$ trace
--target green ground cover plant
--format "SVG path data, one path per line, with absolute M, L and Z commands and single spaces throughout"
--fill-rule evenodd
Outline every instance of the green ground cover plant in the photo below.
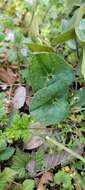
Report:
M 85 190 L 85 4 L 84 0 L 22 0 L 1 0 L 0 3 L 0 190 L 48 190 L 66 190 Z

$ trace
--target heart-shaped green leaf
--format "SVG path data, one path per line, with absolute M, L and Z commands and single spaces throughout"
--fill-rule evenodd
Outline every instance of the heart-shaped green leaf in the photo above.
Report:
M 34 91 L 36 91 L 42 88 L 47 86 L 52 83 L 57 81 L 60 80 L 64 81 L 67 85 L 71 84 L 74 79 L 74 76 L 73 71 L 71 66 L 66 63 L 65 62 L 60 56 L 55 54 L 56 53 L 37 53 L 39 54 L 34 54 L 31 61 L 32 62 L 29 66 L 28 76 L 29 82 L 32 87 Z
M 62 98 L 66 98 L 68 90 L 66 87 L 66 86 L 62 81 L 58 81 L 52 84 L 47 87 L 43 88 L 36 92 L 33 98 L 32 99 L 30 106 L 30 111 L 33 111 L 41 106 L 42 106 L 46 103 L 50 101 L 52 101 L 52 104 L 55 100 L 59 100 L 57 99 L 64 97 Z
M 69 105 L 67 101 L 60 99 L 60 100 L 52 102 L 53 101 L 50 101 L 46 103 L 40 107 L 33 111 L 31 113 L 32 116 L 42 123 L 47 126 L 48 125 L 55 124 L 60 122 L 64 120 L 64 118 L 65 120 L 67 116 L 69 111 Z

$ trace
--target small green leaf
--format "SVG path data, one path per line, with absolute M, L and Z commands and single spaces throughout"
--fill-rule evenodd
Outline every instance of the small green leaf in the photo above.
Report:
M 4 26 L 7 28 L 11 28 L 9 29 L 13 28 L 14 24 L 12 19 L 10 17 L 9 19 L 5 19 L 4 22 Z
M 23 39 L 23 35 L 21 31 L 20 30 L 16 30 L 14 33 L 15 39 L 15 43 L 21 43 Z
M 54 183 L 57 184 L 61 184 L 64 179 L 64 175 L 65 175 L 64 171 L 59 171 L 59 172 L 55 174 L 54 179 Z
M 73 96 L 71 100 L 71 102 L 72 108 L 77 110 L 78 109 L 82 108 L 82 106 L 85 106 L 85 89 L 81 89 L 77 91 L 76 91 Z
M 31 51 L 36 52 L 53 52 L 53 48 L 48 46 L 42 45 L 41 44 L 29 43 L 28 46 Z
M 1 151 L 6 149 L 7 143 L 5 139 L 5 137 L 4 139 L 1 135 L 0 138 L 0 153 Z
M 14 50 L 10 49 L 7 54 L 8 60 L 9 62 L 14 63 L 17 59 L 17 52 Z
M 73 28 L 69 30 L 64 32 L 64 33 L 61 34 L 54 38 L 52 42 L 55 46 L 55 44 L 64 43 L 66 41 L 71 40 L 69 39 L 74 39 L 75 37 L 75 32 L 74 28 Z
M 5 39 L 5 34 L 1 32 L 0 33 L 0 42 L 4 41 Z
M 8 160 L 13 154 L 15 150 L 15 149 L 11 147 L 7 147 L 6 149 L 0 152 L 0 161 Z
M 36 153 L 36 159 L 35 157 L 36 161 L 36 171 L 41 171 L 43 169 L 44 159 L 44 152 L 41 146 Z
M 3 172 L 1 173 L 0 174 L 0 190 L 5 190 L 6 189 L 6 185 L 14 180 L 16 173 L 15 171 L 9 168 L 5 168 Z
M 35 184 L 34 180 L 28 179 L 24 181 L 23 184 L 23 189 L 26 190 L 33 190 L 35 185 Z
M 28 155 L 25 154 L 18 149 L 17 150 L 15 156 L 13 158 L 13 162 L 12 169 L 17 172 L 17 177 L 20 179 L 24 178 L 26 175 L 26 169 L 25 169 L 27 164 L 29 160 L 29 159 Z
M 69 175 L 65 174 L 65 172 L 61 170 L 60 172 L 59 170 L 59 172 L 55 174 L 54 179 L 54 183 L 60 185 L 62 185 L 65 189 L 69 189 L 71 186 L 71 179 Z

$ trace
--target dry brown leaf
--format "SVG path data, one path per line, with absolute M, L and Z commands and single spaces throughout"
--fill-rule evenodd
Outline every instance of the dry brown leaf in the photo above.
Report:
M 22 86 L 21 86 L 17 88 L 15 93 L 15 97 L 14 95 L 12 102 L 13 104 L 13 108 L 16 109 L 21 109 L 19 108 L 23 107 L 24 104 L 26 99 L 26 88 Z
M 50 154 L 45 155 L 45 157 L 44 168 L 48 169 L 51 168 L 49 169 L 54 168 L 60 164 L 63 166 L 66 165 L 76 159 L 76 158 L 72 156 L 72 155 L 67 152 L 62 150 L 63 151 L 58 152 L 57 154 L 49 155 Z M 75 152 L 80 154 L 81 156 L 83 152 L 83 147 L 81 146 L 80 145 L 79 149 L 75 150 Z
M 36 148 L 40 146 L 44 143 L 44 139 L 42 137 L 38 136 L 36 136 L 32 137 L 26 144 L 25 142 L 24 149 L 29 150 L 35 149 Z
M 5 70 L 4 68 L 0 68 L 0 80 L 4 82 L 6 82 L 6 83 L 11 85 L 12 84 L 16 81 L 16 75 L 11 71 L 13 70 L 9 69 Z
M 56 167 L 61 164 L 63 166 L 65 166 L 70 163 L 74 161 L 76 158 L 71 155 L 65 151 L 61 150 L 63 151 L 60 151 L 56 153 L 51 155 L 50 154 L 46 154 L 44 155 L 44 159 L 43 168 L 45 169 L 43 169 L 37 173 L 36 168 L 36 161 L 35 163 L 32 170 L 34 169 L 33 174 L 35 174 L 35 176 L 39 176 L 43 173 L 45 172 L 43 171 L 47 171 Z M 83 151 L 83 146 L 81 146 L 76 150 L 74 151 L 78 153 L 81 155 L 82 155 Z M 32 176 L 30 172 L 29 167 L 26 168 L 28 172 L 31 177 L 34 177 L 34 175 Z M 30 162 L 29 161 L 28 166 L 30 166 Z
M 45 125 L 40 124 L 42 123 L 37 122 L 35 123 L 34 123 L 29 126 L 29 130 L 32 135 L 34 136 L 36 132 L 36 136 L 44 135 L 43 136 L 45 137 L 48 133 L 49 135 L 49 130 L 45 127 L 43 126 Z
M 50 172 L 45 172 L 42 176 L 39 183 L 37 190 L 44 190 L 44 185 L 48 183 L 49 181 L 53 181 L 53 174 Z
M 15 82 L 17 77 L 18 76 L 14 73 L 13 73 L 12 69 L 8 68 L 7 71 L 7 72 L 10 77 L 11 84 Z

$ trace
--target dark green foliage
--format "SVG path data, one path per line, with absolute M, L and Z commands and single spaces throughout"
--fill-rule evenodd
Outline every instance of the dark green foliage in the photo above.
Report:
M 36 153 L 35 157 L 36 163 L 36 171 L 40 171 L 43 170 L 44 158 L 44 150 L 41 148 L 43 147 L 39 148 L 37 152 Z
M 33 96 L 32 101 L 30 107 L 31 107 L 30 109 L 31 111 L 35 110 L 40 107 L 44 105 L 45 104 L 50 101 L 50 102 L 54 102 L 58 100 L 59 98 L 63 99 L 61 98 L 66 98 L 68 94 L 66 86 L 63 82 L 63 81 L 60 80 L 60 81 L 55 82 L 52 84 L 46 87 L 41 89 L 35 93 L 34 98 Z
M 65 120 L 68 115 L 69 111 L 69 105 L 67 101 L 62 99 L 52 102 L 50 101 L 45 104 L 41 107 L 40 107 L 37 109 L 32 111 L 31 114 L 32 116 L 45 125 L 48 125 L 58 123 L 64 120 Z
M 25 178 L 27 174 L 26 172 L 26 168 L 25 170 L 27 164 L 29 160 L 29 156 L 27 153 L 27 155 L 18 149 L 17 150 L 15 156 L 13 157 L 13 161 L 12 168 L 16 173 L 17 171 L 17 177 L 20 178 Z
M 28 179 L 24 181 L 22 185 L 20 184 L 11 190 L 27 190 L 30 189 L 28 190 L 33 190 L 35 185 L 35 184 L 34 180 L 30 179 Z
M 65 189 L 72 189 L 71 186 L 72 188 L 71 181 L 71 177 L 69 175 L 65 174 L 65 172 L 61 170 L 60 172 L 59 170 L 59 172 L 55 174 L 54 179 L 54 183 L 58 185 L 63 185 L 61 186 Z
M 7 142 L 5 138 L 4 139 L 2 132 L 0 135 L 0 152 L 3 150 L 5 150 L 7 146 Z
M 85 0 L 11 0 L 0 0 L 0 68 L 1 66 L 0 75 L 0 190 L 31 190 L 38 189 L 39 181 L 41 184 L 41 189 L 49 189 L 69 190 L 78 189 L 85 190 L 85 169 L 84 165 L 85 161 L 84 157 L 85 137 L 85 17 Z M 13 102 L 16 90 L 20 85 L 26 89 L 26 95 L 23 99 L 24 99 L 22 107 L 15 107 Z M 50 182 L 48 178 L 44 180 L 44 172 L 53 174 L 53 181 Z M 7 77 L 4 73 L 4 69 L 8 73 Z M 18 103 L 19 99 L 14 103 Z M 65 168 L 64 165 L 68 165 Z
M 17 59 L 17 52 L 12 49 L 11 48 L 8 52 L 7 57 L 9 62 L 13 64 Z
M 57 81 L 60 80 L 64 81 L 64 83 L 68 85 L 71 84 L 74 79 L 74 76 L 72 68 L 66 63 L 64 61 L 60 56 L 53 53 L 40 53 L 33 55 L 33 56 L 31 60 L 32 63 L 29 66 L 29 82 L 31 85 L 34 91 L 40 90 L 39 89 L 47 86 L 52 83 Z
M 0 137 L 0 161 L 4 161 L 9 159 L 13 154 L 15 150 L 13 147 L 9 147 L 9 145 L 7 148 L 7 143 L 6 139 L 2 134 Z
M 37 54 L 33 56 L 32 60 L 32 64 L 30 64 L 29 69 L 29 81 L 32 86 L 34 91 L 38 90 L 34 95 L 34 96 L 32 99 L 30 106 L 30 111 L 32 116 L 38 120 L 46 125 L 48 125 L 58 123 L 64 120 L 67 116 L 69 112 L 69 105 L 67 99 L 68 95 L 67 90 L 68 92 L 68 85 L 71 84 L 74 79 L 74 75 L 72 69 L 68 64 L 64 62 L 64 60 L 55 54 L 51 53 L 43 53 L 41 54 Z
M 12 182 L 14 180 L 16 173 L 15 171 L 9 168 L 5 168 L 5 170 L 1 173 L 0 174 L 0 190 L 2 190 L 6 189 L 8 183 Z
M 0 152 L 0 161 L 4 161 L 9 159 L 13 154 L 15 150 L 14 148 L 10 147 L 6 147 L 6 149 Z
M 29 190 L 27 189 L 33 190 L 35 185 L 35 184 L 34 180 L 28 179 L 30 180 L 25 180 L 23 183 L 23 190 Z

